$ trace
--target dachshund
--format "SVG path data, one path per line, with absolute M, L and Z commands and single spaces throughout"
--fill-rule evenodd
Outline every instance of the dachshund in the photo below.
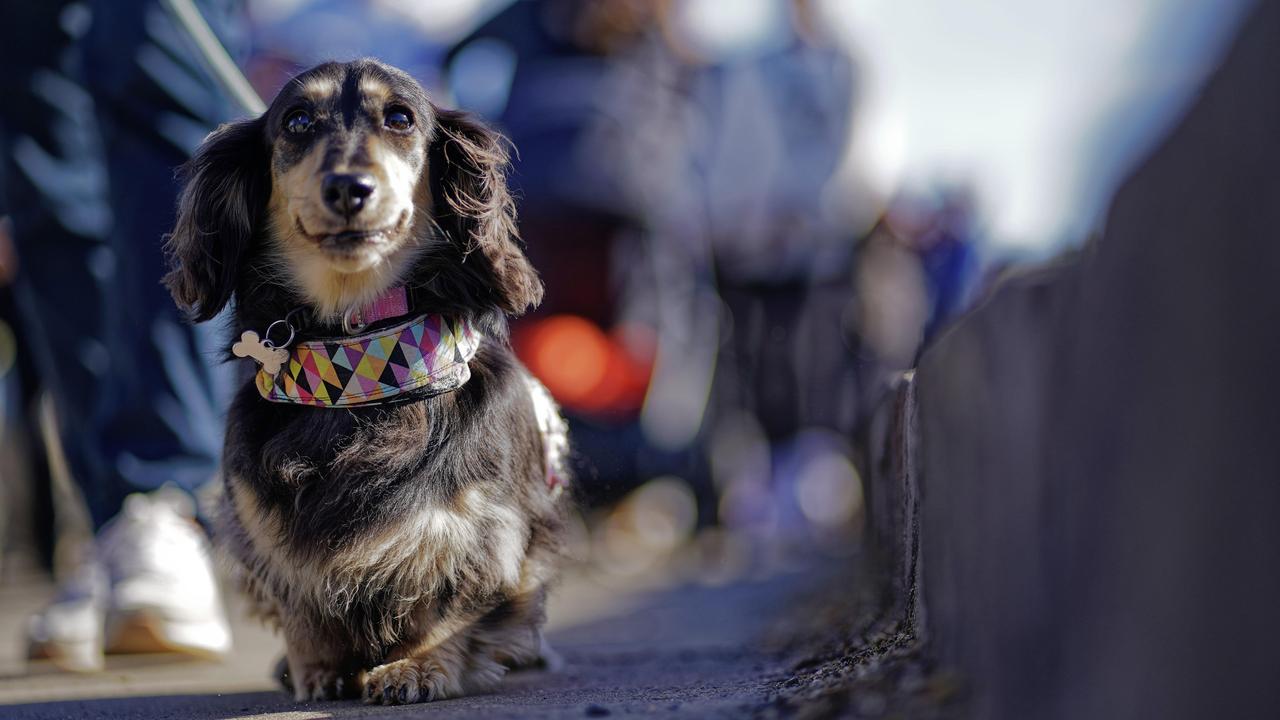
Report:
M 287 646 L 278 677 L 298 701 L 363 697 L 366 702 L 390 704 L 425 702 L 493 689 L 509 669 L 545 661 L 542 637 L 547 592 L 563 554 L 567 485 L 565 425 L 552 399 L 511 352 L 506 323 L 541 301 L 544 285 L 521 249 L 513 199 L 507 188 L 508 152 L 503 138 L 463 112 L 439 108 L 410 75 L 373 59 L 319 65 L 290 80 L 262 116 L 220 126 L 179 171 L 184 183 L 174 229 L 165 242 L 170 264 L 164 282 L 193 323 L 226 317 L 240 336 L 233 353 L 252 360 L 228 410 L 222 465 L 223 491 L 213 525 L 215 541 L 255 614 L 278 630 Z

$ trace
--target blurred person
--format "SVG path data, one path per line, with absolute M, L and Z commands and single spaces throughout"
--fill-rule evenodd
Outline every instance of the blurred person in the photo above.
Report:
M 928 193 L 913 195 L 904 193 L 890 205 L 886 220 L 892 232 L 901 237 L 918 258 L 926 286 L 927 315 L 921 341 L 926 344 L 948 323 L 967 308 L 975 294 L 979 265 L 975 243 L 975 221 L 972 195 L 964 186 L 945 186 Z
M 919 259 L 910 243 L 892 230 L 886 222 L 876 225 L 860 246 L 856 276 L 857 289 L 853 324 L 857 334 L 877 369 L 870 381 L 875 385 L 887 387 L 892 377 L 911 367 L 924 341 L 926 328 L 930 320 L 929 282 Z
M 659 4 L 645 0 L 603 3 L 580 0 L 512 3 L 464 39 L 449 53 L 446 77 L 458 104 L 494 120 L 519 151 L 513 157 L 512 188 L 520 199 L 521 233 L 528 242 L 530 258 L 542 271 L 549 293 L 537 312 L 513 325 L 513 343 L 527 365 L 550 388 L 567 413 L 577 449 L 591 464 L 579 474 L 590 479 L 575 486 L 588 504 L 612 502 L 646 478 L 670 473 L 697 482 L 698 460 L 689 441 L 658 443 L 642 426 L 641 415 L 655 384 L 650 380 L 658 344 L 670 346 L 655 315 L 632 300 L 650 293 L 654 261 L 645 238 L 646 213 L 625 185 L 631 180 L 618 166 L 617 147 L 610 143 L 618 113 L 629 109 L 614 105 L 614 88 L 636 72 L 633 54 L 654 31 Z M 677 263 L 666 274 L 668 288 L 685 288 L 692 266 Z M 687 397 L 699 402 L 696 386 Z M 701 418 L 701 407 L 694 407 L 695 422 Z
M 809 3 L 778 0 L 590 3 L 577 0 L 513 4 L 452 53 L 449 77 L 461 103 L 496 115 L 521 152 L 513 179 L 522 196 L 522 226 L 535 253 L 556 255 L 538 265 L 567 276 L 561 283 L 548 278 L 547 311 L 573 313 L 609 328 L 649 328 L 650 348 L 632 351 L 653 365 L 637 423 L 574 428 L 574 436 L 591 461 L 643 479 L 666 472 L 689 479 L 698 491 L 701 520 L 714 520 L 718 501 L 709 483 L 705 448 L 711 428 L 748 413 L 765 430 L 766 442 L 781 442 L 808 425 L 850 430 L 857 406 L 856 373 L 840 320 L 851 291 L 853 231 L 823 203 L 850 130 L 855 70 L 848 53 L 829 36 Z M 623 344 L 645 335 L 614 332 Z M 659 470 L 664 457 L 679 466 Z
M 877 387 L 887 387 L 893 376 L 913 366 L 921 351 L 948 323 L 969 307 L 977 293 L 980 266 L 975 245 L 975 223 L 971 197 L 964 188 L 947 186 L 928 192 L 904 191 L 892 200 L 880 221 L 859 246 L 856 276 L 856 297 L 853 306 L 855 332 L 865 348 L 869 364 L 875 367 L 869 381 Z
M 195 521 L 193 490 L 214 477 L 221 440 L 221 400 L 227 385 L 210 363 L 217 354 L 214 333 L 192 330 L 177 315 L 160 281 L 163 265 L 162 236 L 172 226 L 177 189 L 173 171 L 226 114 L 228 105 L 196 58 L 184 34 L 154 0 L 62 2 L 8 4 L 1 24 L 0 131 L 5 195 L 21 270 L 16 278 L 21 340 L 55 402 L 57 427 L 55 442 L 87 505 L 97 538 L 58 569 L 59 587 L 54 602 L 28 624 L 29 653 L 81 671 L 101 668 L 105 651 L 173 651 L 216 656 L 230 648 L 230 633 L 202 531 Z M 239 10 L 234 0 L 209 0 L 200 6 L 213 26 L 229 38 Z
M 720 498 L 717 510 L 727 525 L 760 534 L 793 533 L 811 521 L 799 506 L 800 487 L 816 468 L 847 467 L 845 438 L 852 432 L 860 409 L 859 364 L 842 317 L 852 291 L 854 228 L 826 199 L 853 191 L 839 186 L 835 175 L 852 125 L 856 99 L 856 67 L 846 48 L 824 32 L 822 19 L 809 3 L 757 0 L 732 7 L 696 0 L 671 5 L 662 25 L 668 63 L 672 61 L 678 100 L 634 135 L 651 141 L 662 137 L 664 166 L 636 152 L 630 159 L 631 172 L 643 181 L 651 199 L 652 240 L 666 267 L 680 260 L 699 270 L 685 317 L 668 312 L 664 321 L 683 324 L 692 343 L 708 344 L 713 353 L 710 399 L 700 442 L 712 442 L 712 472 Z M 719 448 L 733 448 L 760 467 L 725 462 Z M 720 295 L 713 323 L 699 296 L 708 289 Z M 847 484 L 856 481 L 848 472 L 834 481 Z M 659 294 L 671 294 L 658 276 Z

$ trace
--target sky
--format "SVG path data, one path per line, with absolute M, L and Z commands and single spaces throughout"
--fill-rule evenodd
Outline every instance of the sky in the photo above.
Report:
M 862 105 L 849 152 L 849 163 L 881 193 L 900 187 L 926 187 L 938 181 L 965 181 L 974 187 L 990 245 L 985 250 L 996 255 L 1046 255 L 1079 241 L 1099 225 L 1107 201 L 1122 177 L 1178 119 L 1220 56 L 1249 3 L 1244 0 L 821 0 L 820 4 L 862 64 Z

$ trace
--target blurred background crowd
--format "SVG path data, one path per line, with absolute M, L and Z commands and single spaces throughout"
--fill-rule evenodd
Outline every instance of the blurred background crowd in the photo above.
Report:
M 801 544 L 840 553 L 852 546 L 862 511 L 858 430 L 898 374 L 1009 267 L 1081 245 L 1119 177 L 1184 107 L 1245 3 L 1135 0 L 1072 3 L 918 0 L 210 0 L 196 4 L 260 96 L 269 99 L 295 73 L 323 60 L 373 55 L 418 77 L 439 103 L 476 112 L 506 135 L 516 148 L 511 182 L 518 198 L 523 237 L 548 289 L 544 305 L 513 325 L 513 344 L 523 360 L 561 403 L 572 425 L 583 551 L 605 573 L 638 572 L 674 557 L 711 580 L 753 568 L 779 547 Z M 222 409 L 232 371 L 218 362 L 227 328 L 184 326 L 161 285 L 161 236 L 172 226 L 176 168 L 217 123 L 245 114 L 211 76 L 186 34 L 159 2 L 43 2 L 5 7 L 0 56 L 0 560 L 23 554 L 63 569 L 66 597 L 91 597 L 123 572 L 119 558 L 98 548 L 100 571 L 82 572 L 87 538 L 109 526 L 133 494 L 165 488 L 164 506 L 180 516 L 217 474 Z M 161 501 L 129 500 L 139 518 Z

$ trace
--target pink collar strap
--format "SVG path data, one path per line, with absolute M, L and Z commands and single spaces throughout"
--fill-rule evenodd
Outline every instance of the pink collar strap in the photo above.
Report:
M 342 326 L 345 333 L 349 335 L 357 334 L 370 325 L 384 320 L 409 314 L 408 294 L 404 285 L 396 285 L 385 292 L 367 306 L 349 311 L 343 315 Z

